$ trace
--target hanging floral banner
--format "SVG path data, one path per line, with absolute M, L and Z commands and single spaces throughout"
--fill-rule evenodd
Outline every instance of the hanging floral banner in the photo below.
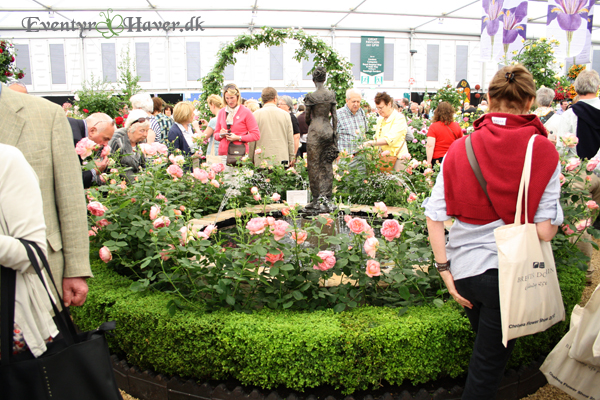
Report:
M 588 63 L 591 43 L 591 33 L 593 18 L 592 14 L 595 0 L 548 0 L 547 29 L 547 37 L 553 37 L 559 41 L 560 45 L 556 50 L 556 55 L 557 59 L 574 58 L 573 62 L 582 63 Z
M 482 0 L 482 5 L 483 11 L 481 33 L 481 61 L 486 62 L 490 61 L 505 64 L 512 58 L 511 56 L 519 52 L 523 46 L 521 38 L 525 40 L 526 34 L 527 10 L 527 0 Z

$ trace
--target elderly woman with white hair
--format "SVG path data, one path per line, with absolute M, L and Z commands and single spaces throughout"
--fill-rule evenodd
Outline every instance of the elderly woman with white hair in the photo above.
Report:
M 295 148 L 294 154 L 296 154 L 300 145 L 300 129 L 299 124 L 297 118 L 292 111 L 294 107 L 292 97 L 285 95 L 280 97 L 279 98 L 278 103 L 278 107 L 283 110 L 289 113 L 291 118 L 293 131 L 294 143 L 294 150 Z
M 154 110 L 154 104 L 152 99 L 148 93 L 138 93 L 138 94 L 131 96 L 130 100 L 133 110 L 139 109 L 144 111 L 147 113 L 149 124 L 149 128 L 147 137 L 146 142 L 151 143 L 158 139 L 162 138 L 160 134 L 161 130 L 160 124 L 156 118 L 153 114 Z
M 111 150 L 111 154 L 115 154 L 121 165 L 126 168 L 125 175 L 129 181 L 133 180 L 134 175 L 139 172 L 140 168 L 145 167 L 145 158 L 142 152 L 138 146 L 141 143 L 147 138 L 150 124 L 146 111 L 138 109 L 131 111 L 125 123 L 125 133 L 121 130 L 117 131 L 109 142 Z
M 556 135 L 559 127 L 561 116 L 555 113 L 555 110 L 551 106 L 555 96 L 554 90 L 546 87 L 542 87 L 536 91 L 536 100 L 539 106 L 534 112 L 538 117 L 548 132 L 549 134 L 549 139 L 556 144 Z

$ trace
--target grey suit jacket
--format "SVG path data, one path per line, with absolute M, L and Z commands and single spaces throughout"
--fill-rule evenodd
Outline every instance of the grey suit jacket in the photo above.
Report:
M 23 154 L 38 176 L 42 195 L 48 247 L 48 259 L 60 293 L 62 293 L 62 277 L 91 277 L 86 203 L 81 176 L 81 170 L 73 145 L 73 136 L 65 114 L 61 107 L 42 98 L 15 92 L 2 85 L 0 97 L 0 142 L 17 147 Z

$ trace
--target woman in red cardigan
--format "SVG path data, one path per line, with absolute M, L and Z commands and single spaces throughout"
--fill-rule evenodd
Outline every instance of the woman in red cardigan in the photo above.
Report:
M 441 163 L 449 148 L 452 143 L 463 136 L 462 130 L 457 122 L 454 121 L 454 109 L 448 102 L 440 102 L 434 113 L 433 123 L 429 128 L 427 135 L 426 153 L 428 163 L 433 164 L 437 162 Z
M 248 151 L 248 142 L 254 142 L 261 138 L 258 126 L 252 112 L 241 104 L 241 95 L 239 90 L 235 84 L 229 84 L 224 87 L 223 94 L 223 98 L 227 106 L 220 110 L 217 116 L 214 138 L 220 142 L 219 149 L 219 155 L 224 156 L 228 154 L 229 143 L 239 144 L 244 143 L 247 155 Z

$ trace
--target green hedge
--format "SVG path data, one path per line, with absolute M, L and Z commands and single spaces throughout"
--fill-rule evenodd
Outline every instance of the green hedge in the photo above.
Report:
M 439 308 L 431 306 L 413 307 L 400 316 L 396 308 L 363 307 L 337 314 L 331 310 L 308 313 L 263 310 L 250 314 L 227 312 L 204 313 L 181 311 L 170 317 L 166 305 L 173 297 L 165 292 L 136 293 L 129 290 L 130 281 L 110 270 L 100 261 L 93 261 L 94 278 L 89 280 L 90 292 L 85 306 L 72 308 L 75 320 L 82 329 L 93 329 L 108 320 L 118 320 L 116 336 L 108 340 L 113 351 L 126 355 L 127 361 L 144 369 L 148 368 L 167 375 L 178 375 L 199 380 L 236 378 L 244 384 L 270 388 L 280 385 L 299 391 L 325 384 L 329 384 L 348 393 L 377 386 L 382 381 L 399 384 L 406 380 L 416 384 L 447 376 L 456 377 L 466 373 L 474 336 L 467 319 L 454 301 Z M 526 363 L 551 350 L 568 328 L 567 320 L 545 332 L 518 340 L 511 362 L 513 366 Z M 574 267 L 566 271 L 558 270 L 568 314 L 579 301 L 585 282 L 584 273 Z

